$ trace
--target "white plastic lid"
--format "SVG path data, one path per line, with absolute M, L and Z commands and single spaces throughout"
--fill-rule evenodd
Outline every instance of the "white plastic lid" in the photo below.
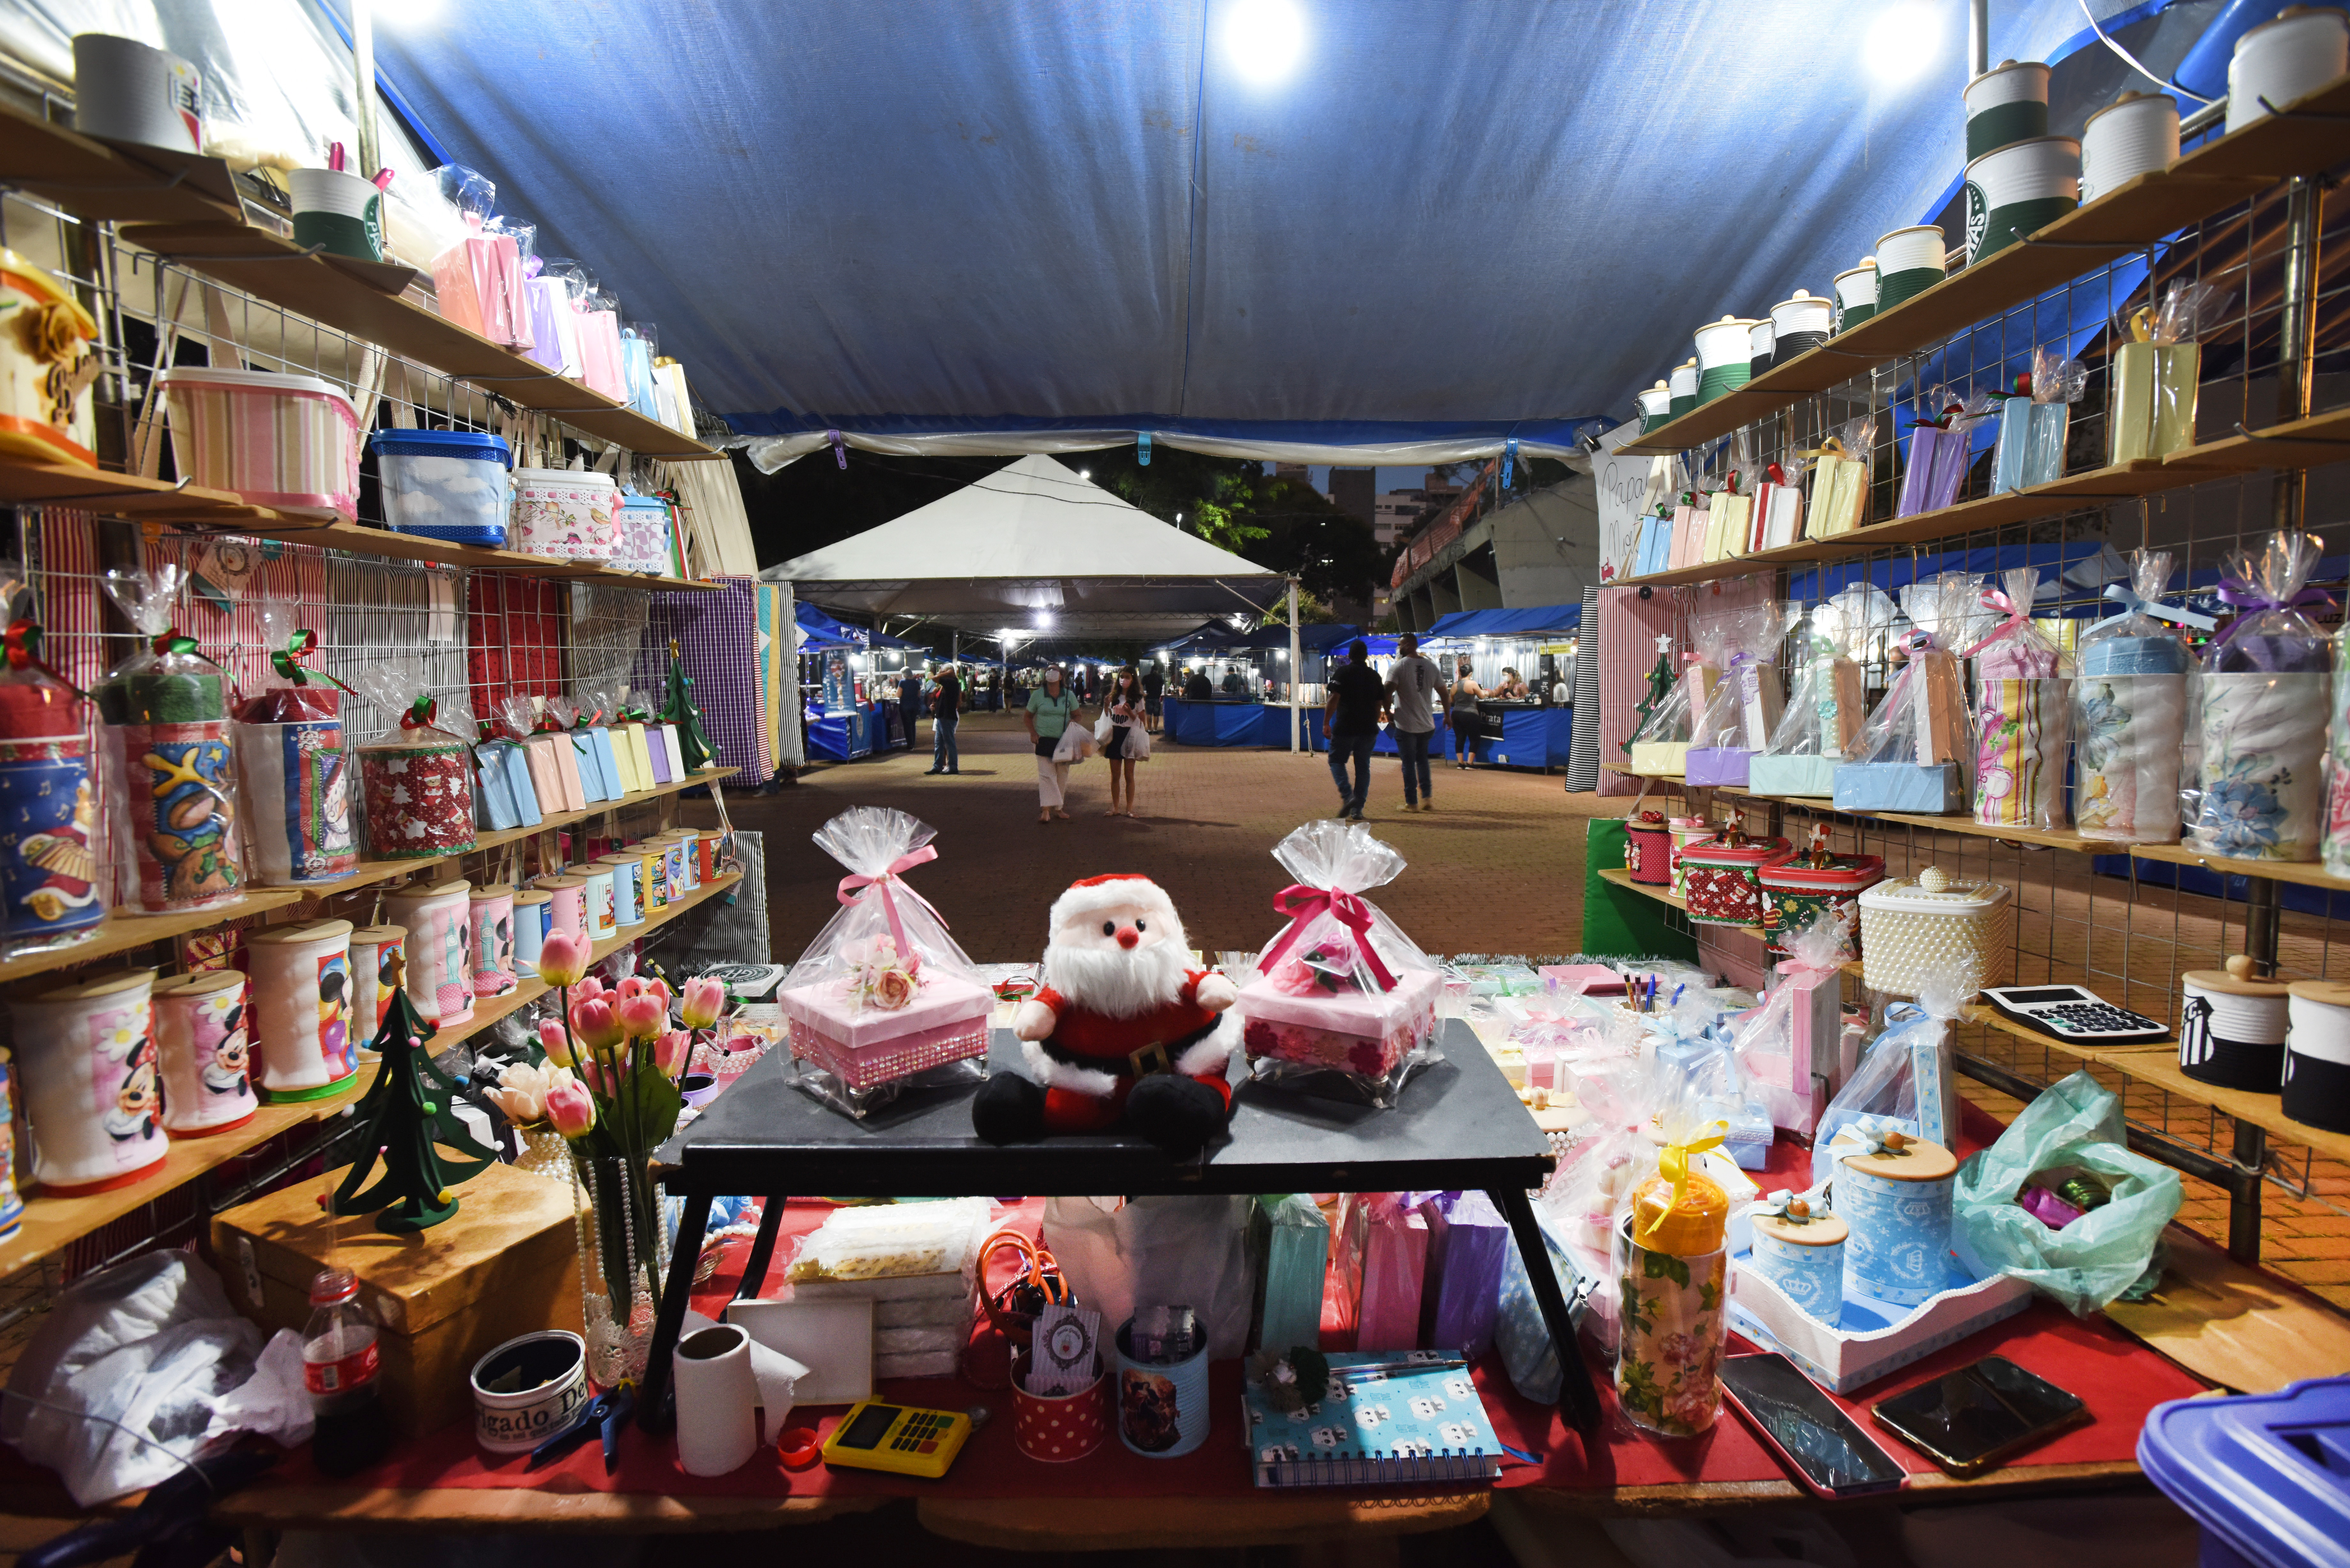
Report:
M 1965 914 L 1995 908 L 2012 898 L 2011 888 L 1990 881 L 1956 878 L 1931 866 L 1920 870 L 1915 877 L 1884 881 L 1861 891 L 1857 899 L 1864 909 L 1942 914 Z
M 617 483 L 613 476 L 593 470 L 525 468 L 516 468 L 514 473 L 515 483 L 573 483 L 594 488 L 617 489 Z
M 185 385 L 195 386 L 213 385 L 325 396 L 343 404 L 357 418 L 348 396 L 321 378 L 302 374 L 199 367 L 172 367 L 158 373 L 154 379 L 159 386 Z

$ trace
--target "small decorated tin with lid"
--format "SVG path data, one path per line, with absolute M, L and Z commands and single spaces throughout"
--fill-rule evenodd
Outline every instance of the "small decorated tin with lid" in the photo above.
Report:
M 1672 836 L 1664 814 L 1649 808 L 1639 812 L 1627 822 L 1627 867 L 1632 882 L 1666 887 L 1671 879 Z
M 1857 904 L 1859 893 L 1883 879 L 1883 857 L 1865 855 L 1842 856 L 1833 853 L 1825 826 L 1815 826 L 1804 850 L 1786 859 L 1756 867 L 1755 877 L 1761 891 L 1762 924 L 1771 950 L 1783 954 L 1783 937 L 1788 931 L 1803 929 L 1824 913 L 1843 919 L 1853 929 L 1852 944 L 1856 957 L 1859 946 Z
M 1858 1125 L 1862 1146 L 1840 1158 L 1834 1186 L 1835 1207 L 1849 1229 L 1845 1253 L 1845 1292 L 1903 1305 L 1921 1303 L 1948 1287 L 1953 1189 L 1958 1161 L 1947 1148 L 1870 1119 Z
M 1859 893 L 1865 984 L 1871 990 L 1912 997 L 1937 984 L 1969 1001 L 1986 984 L 2006 984 L 2014 972 L 2015 911 L 2011 889 L 1987 880 L 1956 877 L 1930 865 L 1911 877 L 1880 881 Z
M 1758 925 L 1762 919 L 1761 892 L 1753 875 L 1759 867 L 1784 859 L 1792 852 L 1789 841 L 1783 837 L 1755 837 L 1732 822 L 1710 840 L 1688 845 L 1682 852 L 1688 913 L 1691 922 L 1746 926 Z
M 1769 1280 L 1801 1310 L 1832 1325 L 1840 1319 L 1843 1294 L 1844 1249 L 1848 1233 L 1847 1221 L 1829 1211 L 1825 1197 L 1817 1194 L 1798 1195 L 1781 1189 L 1751 1207 L 1752 1243 L 1749 1268 Z
M 2284 977 L 2258 977 L 2250 955 L 2239 954 L 2229 957 L 2223 971 L 2192 970 L 2181 975 L 2182 1001 L 2179 1027 L 2179 1065 L 2187 1077 L 2219 1086 L 2266 1093 L 2276 1092 L 2282 1083 L 2290 1019 L 2290 983 Z

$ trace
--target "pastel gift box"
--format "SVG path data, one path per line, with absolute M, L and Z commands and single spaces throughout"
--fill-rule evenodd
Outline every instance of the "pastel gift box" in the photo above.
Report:
M 832 979 L 779 992 L 777 1002 L 787 1020 L 793 1054 L 827 1069 L 853 1089 L 863 1089 L 950 1062 L 985 1057 L 993 997 L 988 987 L 925 967 L 912 1002 L 894 1011 L 863 1005 L 849 995 L 847 979 Z
M 1292 995 L 1277 991 L 1262 976 L 1243 989 L 1238 1005 L 1243 1026 L 1243 1047 L 1251 1059 L 1269 1058 L 1352 1072 L 1371 1079 L 1385 1078 L 1433 1033 L 1441 976 L 1434 970 L 1409 970 L 1399 972 L 1390 991 Z
M 1859 459 L 1829 454 L 1820 457 L 1812 475 L 1810 505 L 1805 529 L 1807 537 L 1817 539 L 1836 535 L 1858 527 L 1866 494 L 1867 464 Z
M 616 800 L 630 792 L 632 773 L 619 759 L 619 748 L 621 743 L 610 726 L 596 726 L 589 731 L 589 736 L 608 794 L 606 798 Z
M 551 815 L 565 810 L 560 773 L 556 764 L 554 737 L 535 734 L 523 743 L 528 774 L 537 805 L 543 815 Z
M 1510 1252 L 1511 1233 L 1503 1218 L 1483 1191 L 1447 1193 L 1422 1204 L 1420 1211 L 1430 1230 L 1429 1276 L 1424 1294 L 1420 1344 L 1433 1349 L 1458 1352 L 1473 1360 L 1492 1345 L 1502 1276 Z
M 1843 762 L 1834 767 L 1832 800 L 1835 810 L 1904 812 L 1935 815 L 1956 813 L 1966 808 L 1965 784 L 1960 765 L 1954 762 L 1929 764 L 1902 762 L 1872 763 Z
M 622 772 L 629 780 L 630 792 L 650 791 L 655 784 L 645 728 L 642 723 L 630 723 L 619 727 L 615 738 L 616 744 L 624 741 L 628 750 L 628 759 L 622 764 Z
M 1717 1107 L 1725 1125 L 1722 1148 L 1741 1169 L 1763 1170 L 1775 1136 L 1773 1119 L 1759 1105 L 1751 1104 Z
M 1922 424 L 1912 431 L 1910 450 L 1896 517 L 1907 517 L 1939 510 L 1953 504 L 1965 473 L 1972 431 L 1948 430 Z
M 504 772 L 507 788 L 514 797 L 521 826 L 536 826 L 543 819 L 526 752 L 520 742 L 510 740 L 499 742 L 499 763 Z
M 1406 1351 L 1419 1348 L 1420 1309 L 1425 1289 L 1430 1236 L 1426 1217 L 1417 1210 L 1401 1210 L 1389 1199 L 1373 1202 L 1364 1241 L 1361 1300 L 1355 1349 L 1361 1351 Z
M 619 794 L 614 773 L 608 768 L 609 751 L 608 736 L 599 728 L 572 731 L 569 734 L 577 777 L 586 801 L 599 802 L 616 799 Z
M 671 780 L 676 783 L 686 779 L 691 775 L 684 763 L 677 725 L 673 724 L 663 724 L 658 727 Z
M 1259 1291 L 1252 1344 L 1281 1351 L 1295 1345 L 1318 1346 L 1325 1282 L 1332 1245 L 1329 1221 L 1311 1200 L 1300 1195 L 1257 1198 L 1252 1207 L 1250 1251 L 1258 1261 Z
M 519 759 L 522 750 L 510 742 L 485 743 L 475 747 L 479 781 L 477 798 L 484 824 L 493 830 L 515 829 L 526 822 L 535 826 L 539 822 L 535 788 L 526 788 L 518 794 L 506 763 L 506 753 L 511 752 Z M 523 815 L 523 803 L 528 801 L 530 815 L 526 820 Z M 528 785 L 526 763 L 524 770 L 524 783 Z
M 1753 751 L 1745 747 L 1691 747 L 1685 753 L 1683 772 L 1686 783 L 1692 786 L 1724 786 L 1749 788 Z
M 1706 522 L 1705 509 L 1691 505 L 1682 505 L 1675 508 L 1673 514 L 1669 565 L 1674 570 L 1700 564 Z
M 1675 776 L 1684 773 L 1690 747 L 1689 742 L 1634 742 L 1630 753 L 1630 771 L 1636 774 L 1658 776 Z
M 1752 755 L 1748 764 L 1746 786 L 1756 793 L 1765 794 L 1827 797 L 1833 795 L 1835 774 L 1839 764 L 1836 759 L 1818 756 L 1791 756 L 1759 753 Z
M 681 774 L 674 767 L 669 748 L 663 743 L 663 732 L 666 727 L 640 726 L 639 732 L 648 755 L 650 778 L 654 784 L 665 784 L 675 781 Z
M 1783 483 L 1767 483 L 1758 488 L 1755 498 L 1755 549 L 1773 549 L 1790 546 L 1800 541 L 1803 519 L 1803 493 L 1798 486 Z

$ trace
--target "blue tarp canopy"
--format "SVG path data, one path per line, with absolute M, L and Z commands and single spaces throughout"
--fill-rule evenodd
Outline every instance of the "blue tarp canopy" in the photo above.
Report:
M 1502 449 L 1565 453 L 1587 421 L 1627 417 L 1632 394 L 1690 355 L 1692 329 L 1728 312 L 1756 317 L 1802 286 L 1819 295 L 1887 231 L 1939 215 L 1963 164 L 1964 7 L 1786 6 L 1736 0 L 1567 0 L 1546 5 L 1463 5 L 1450 0 L 740 0 L 580 6 L 570 0 L 504 0 L 429 26 L 379 19 L 376 58 L 415 123 L 450 158 L 494 179 L 503 212 L 537 224 L 540 254 L 579 259 L 684 365 L 698 399 L 745 432 L 790 437 L 779 457 L 822 446 L 827 431 L 898 451 L 1073 449 L 1130 442 L 1139 431 L 1201 450 L 1319 461 L 1442 462 Z M 1990 58 L 2047 59 L 2093 43 L 2078 0 L 2004 0 L 1991 10 Z M 2139 45 L 2166 12 L 2199 28 L 2220 0 L 2089 0 L 2089 10 Z M 1286 67 L 1243 33 L 1270 14 L 1296 24 Z M 1899 11 L 1924 31 L 1869 45 L 1874 19 Z M 2169 69 L 2184 43 L 2147 57 Z
M 1438 618 L 1421 636 L 1422 642 L 1480 637 L 1524 637 L 1567 631 L 1579 628 L 1581 610 L 1580 604 L 1451 612 Z
M 820 648 L 867 647 L 873 635 L 868 629 L 842 622 L 816 606 L 804 601 L 795 601 L 795 617 L 798 626 L 806 634 L 801 644 L 802 652 Z

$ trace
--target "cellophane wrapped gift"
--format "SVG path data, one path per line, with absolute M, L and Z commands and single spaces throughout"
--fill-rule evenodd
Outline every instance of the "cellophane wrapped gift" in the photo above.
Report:
M 1965 809 L 1975 751 L 1957 649 L 1968 646 L 1986 615 L 1981 604 L 1981 576 L 1964 573 L 1950 573 L 1904 587 L 1901 605 L 1914 627 L 1898 642 L 1905 658 L 1835 776 L 1833 798 L 1837 808 L 1942 813 Z
M 2063 475 L 2071 406 L 2080 400 L 2087 384 L 2087 371 L 2079 360 L 2066 358 L 2054 349 L 2036 348 L 2032 371 L 2019 375 L 2017 391 L 2001 400 L 1996 411 L 1998 431 L 1993 455 L 1991 493 L 1996 494 L 2053 483 Z
M 1808 463 L 1808 494 L 1804 532 L 1805 538 L 1821 539 L 1849 532 L 1863 524 L 1868 507 L 1876 420 L 1873 416 L 1849 421 L 1815 448 L 1799 453 L 1800 460 Z
M 271 649 L 270 672 L 258 692 L 240 694 L 234 705 L 234 738 L 245 810 L 245 837 L 254 880 L 264 885 L 289 885 L 334 880 L 356 869 L 358 846 L 338 681 L 310 666 L 317 648 L 315 630 L 296 626 L 293 607 L 274 599 L 262 607 L 265 645 Z
M 2140 550 L 2132 556 L 2131 585 L 2111 585 L 2105 595 L 2123 605 L 2120 613 L 2099 622 L 2080 635 L 2073 697 L 2074 752 L 2074 814 L 2076 829 L 2085 838 L 2123 843 L 2171 844 L 2179 839 L 2179 775 L 2185 740 L 2189 676 L 2193 660 L 2180 626 L 2211 627 L 2210 618 L 2158 603 L 2173 570 L 2171 552 Z M 2340 790 L 2346 775 L 2337 762 L 2331 788 Z
M 1692 742 L 1685 763 L 1686 782 L 1691 785 L 1746 787 L 1752 756 L 1766 746 L 1782 716 L 1784 691 L 1776 661 L 1794 613 L 1785 601 L 1769 600 L 1721 613 L 1716 619 L 1721 676 L 1709 696 L 1706 708 L 1692 727 Z
M 447 319 L 504 347 L 527 348 L 531 344 L 526 315 L 522 314 L 522 260 L 517 238 L 493 224 L 495 185 L 471 169 L 449 164 L 434 171 L 442 193 L 455 205 L 466 224 L 466 235 L 432 260 L 432 269 L 440 312 Z
M 510 695 L 499 701 L 494 718 L 484 722 L 482 742 L 473 748 L 478 769 L 477 799 L 484 825 L 495 831 L 539 826 L 543 819 L 536 784 L 532 779 L 525 743 L 529 733 L 530 716 L 526 699 Z
M 2116 462 L 2161 458 L 2195 443 L 2200 337 L 2228 319 L 2239 306 L 2233 290 L 2182 278 L 2168 285 L 2159 307 L 2139 307 L 2126 321 L 2126 336 L 2114 349 L 2111 372 L 2114 395 L 2112 460 Z
M 1858 1126 L 1865 1120 L 1891 1123 L 1906 1133 L 1949 1147 L 1960 1116 L 1950 1024 L 1963 1018 L 1970 999 L 1952 987 L 1927 987 L 1914 1003 L 1896 1002 L 1886 1009 L 1883 1032 L 1865 1048 L 1854 1072 L 1824 1109 L 1814 1130 L 1812 1156 L 1812 1181 L 1815 1187 L 1832 1179 L 1843 1154 L 1855 1151 Z
M 1763 1003 L 1735 1024 L 1733 1047 L 1741 1068 L 1775 1126 L 1806 1137 L 1812 1134 L 1829 1095 L 1841 1078 L 1837 1071 L 1841 1033 L 1841 965 L 1849 954 L 1852 925 L 1825 915 L 1783 938 L 1788 955 L 1774 971 L 1773 986 Z
M 1874 586 L 1862 585 L 1843 590 L 1812 610 L 1806 628 L 1797 632 L 1793 690 L 1765 745 L 1749 763 L 1747 786 L 1762 794 L 1832 795 L 1834 768 L 1856 739 L 1866 716 L 1865 675 L 1859 659 L 1873 638 L 1889 628 L 1897 613 L 1892 600 Z
M 2040 573 L 2028 566 L 2006 571 L 2001 589 L 1985 591 L 1984 605 L 2002 618 L 1965 651 L 1977 661 L 1977 759 L 1972 799 L 1974 820 L 1986 826 L 2054 829 L 2065 824 L 2065 773 L 2070 737 L 2070 696 L 2074 662 L 2032 623 L 2031 615 Z
M 92 754 L 88 701 L 46 660 L 40 627 L 29 618 L 29 593 L 22 567 L 0 563 L 0 602 L 6 606 L 6 658 L 0 660 L 0 816 L 6 826 L 0 855 L 0 946 L 9 957 L 68 945 L 89 938 L 105 919 L 112 891 L 101 854 L 99 807 L 100 775 Z
M 174 627 L 175 606 L 188 576 L 182 566 L 166 563 L 144 567 L 110 567 L 102 578 L 107 593 L 139 633 L 139 648 L 107 674 L 96 694 L 105 731 L 109 863 L 119 879 L 120 907 L 155 914 L 216 908 L 239 897 L 247 880 L 240 837 L 226 674 Z
M 2322 541 L 2303 531 L 2279 532 L 2229 560 L 2221 595 L 2241 612 L 2205 649 L 2202 671 L 2190 684 L 2189 768 L 2182 767 L 2181 801 L 2188 842 L 2198 851 L 2231 858 L 2311 861 L 2321 850 L 2321 810 L 2326 800 L 2320 770 L 2328 735 L 2314 716 L 2332 712 L 2334 657 L 2329 637 L 2303 610 L 2334 602 L 2306 584 L 2322 554 Z
M 2001 400 L 1990 393 L 1964 396 L 1939 388 L 1920 402 L 1937 412 L 1931 420 L 1922 417 L 1913 428 L 1896 517 L 1907 517 L 1942 509 L 1955 504 L 1970 464 L 1975 431 L 1998 413 L 1993 404 Z
M 1652 708 L 1629 742 L 1632 772 L 1643 774 L 1679 775 L 1684 773 L 1691 746 L 1711 744 L 1710 736 L 1700 727 L 1721 674 L 1723 630 L 1719 616 L 1694 619 L 1690 629 L 1695 649 L 1684 656 L 1682 667 L 1672 686 Z
M 983 1076 L 993 995 L 983 974 L 954 940 L 932 907 L 902 878 L 907 871 L 935 857 L 933 827 L 893 808 L 859 806 L 835 816 L 813 836 L 815 844 L 847 869 L 839 896 L 843 906 L 802 954 L 778 994 L 803 1090 L 845 1114 L 860 1117 L 895 1098 L 907 1085 L 975 1082 Z
M 371 707 L 375 732 L 359 747 L 363 813 L 369 853 L 375 859 L 436 858 L 473 850 L 476 837 L 473 753 L 465 733 L 474 727 L 460 699 L 452 699 L 445 714 L 418 672 L 394 664 L 369 666 L 354 672 L 352 686 Z
M 1273 900 L 1290 923 L 1257 955 L 1257 976 L 1241 991 L 1237 1003 L 1243 1024 L 1243 1045 L 1256 1077 L 1389 1106 L 1413 1071 L 1429 1060 L 1442 978 L 1439 967 L 1361 893 L 1391 881 L 1406 866 L 1401 855 L 1360 826 L 1322 818 L 1295 829 L 1274 848 L 1275 860 L 1296 880 Z
M 1612 1355 L 1617 1341 L 1619 1316 L 1613 1236 L 1616 1221 L 1634 1189 L 1657 1169 L 1658 1146 L 1647 1135 L 1657 1107 L 1652 1075 L 1637 1054 L 1579 1062 L 1570 1071 L 1573 1095 L 1592 1120 L 1564 1159 L 1543 1203 L 1559 1220 L 1563 1238 L 1582 1276 L 1593 1282 L 1584 1329 L 1602 1352 Z

